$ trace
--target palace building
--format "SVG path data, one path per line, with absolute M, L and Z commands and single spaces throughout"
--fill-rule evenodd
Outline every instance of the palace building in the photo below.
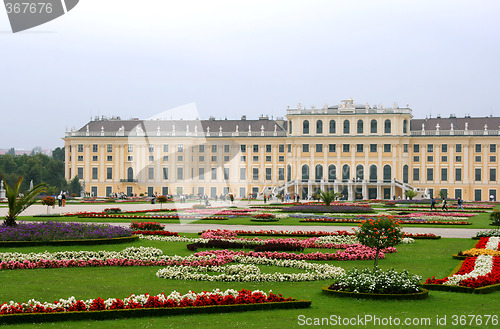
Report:
M 411 189 L 417 190 L 420 197 L 436 196 L 439 191 L 446 191 L 448 197 L 469 200 L 488 200 L 491 195 L 496 199 L 499 182 L 497 175 L 499 169 L 500 117 L 445 117 L 413 119 L 411 108 L 372 106 L 355 104 L 352 99 L 343 101 L 340 105 L 306 109 L 300 105 L 295 109 L 288 108 L 286 118 L 273 120 L 265 116 L 253 121 L 242 116 L 240 120 L 216 120 L 212 117 L 208 120 L 122 120 L 118 118 L 96 118 L 80 129 L 67 132 L 64 139 L 66 152 L 65 171 L 66 179 L 70 180 L 77 176 L 91 195 L 106 196 L 112 193 L 138 194 L 200 194 L 212 197 L 230 193 L 242 198 L 250 195 L 296 193 L 304 198 L 319 190 L 333 189 L 343 194 L 347 200 L 404 198 L 404 191 Z

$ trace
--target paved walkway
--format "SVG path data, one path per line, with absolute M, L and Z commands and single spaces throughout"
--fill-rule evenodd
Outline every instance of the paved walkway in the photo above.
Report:
M 191 233 L 197 233 L 209 229 L 248 230 L 264 230 L 307 231 L 325 231 L 352 230 L 357 226 L 336 226 L 330 225 L 326 226 L 306 225 L 295 226 L 273 225 L 238 225 L 216 224 L 195 224 L 190 222 L 178 224 L 165 224 L 165 230 L 176 232 Z M 124 211 L 141 210 L 148 210 L 160 208 L 160 204 L 141 204 L 119 203 L 107 203 L 103 204 L 69 204 L 65 207 L 57 207 L 49 209 L 50 213 L 87 212 L 102 211 L 107 208 L 113 208 L 118 207 Z M 447 238 L 469 238 L 475 236 L 477 232 L 485 229 L 449 228 L 417 227 L 405 227 L 404 231 L 410 233 L 432 233 Z M 47 207 L 40 205 L 33 205 L 23 212 L 21 216 L 30 216 L 47 212 Z M 163 205 L 163 208 L 191 208 L 193 203 L 169 203 Z M 7 207 L 0 207 L 0 217 L 7 215 Z M 218 202 L 212 206 L 228 206 L 228 203 Z M 111 224 L 128 227 L 129 223 L 113 223 Z M 241 207 L 249 206 L 247 201 L 237 205 Z

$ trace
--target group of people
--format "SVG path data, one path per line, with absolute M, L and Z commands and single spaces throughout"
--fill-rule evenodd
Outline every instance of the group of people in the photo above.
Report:
M 64 207 L 66 204 L 67 192 L 65 192 L 61 191 L 59 195 L 55 198 L 58 200 L 58 206 L 60 207 Z
M 458 209 L 464 210 L 463 205 L 463 201 L 459 196 L 457 199 L 457 210 L 460 210 Z M 436 201 L 432 196 L 431 198 L 431 202 L 430 209 L 433 210 L 437 210 L 436 205 L 437 202 Z M 444 211 L 448 211 L 447 203 L 447 199 L 445 198 L 444 197 L 443 202 L 441 209 Z

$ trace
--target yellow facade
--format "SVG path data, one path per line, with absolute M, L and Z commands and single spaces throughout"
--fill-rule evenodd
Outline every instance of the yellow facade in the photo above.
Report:
M 269 120 L 266 116 L 256 120 L 218 120 L 186 121 L 157 120 L 153 121 L 109 119 L 93 120 L 78 131 L 67 132 L 65 137 L 66 157 L 66 177 L 69 181 L 77 175 L 85 185 L 85 191 L 96 196 L 105 196 L 111 193 L 140 194 L 206 194 L 211 197 L 232 193 L 238 197 L 245 197 L 249 194 L 298 194 L 303 198 L 318 190 L 333 189 L 343 193 L 347 199 L 381 199 L 404 198 L 404 190 L 417 189 L 420 193 L 419 197 L 437 195 L 439 190 L 446 190 L 449 198 L 461 197 L 466 200 L 487 200 L 491 194 L 496 198 L 499 166 L 498 159 L 499 130 L 491 129 L 487 126 L 500 128 L 500 118 L 455 118 L 413 119 L 410 108 L 386 108 L 355 105 L 350 99 L 337 106 L 314 109 L 288 109 L 286 120 Z

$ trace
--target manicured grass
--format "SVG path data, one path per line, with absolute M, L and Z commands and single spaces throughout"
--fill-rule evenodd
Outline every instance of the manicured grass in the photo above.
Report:
M 320 288 L 329 285 L 328 281 L 289 283 L 240 283 L 184 281 L 159 279 L 154 275 L 160 267 L 105 267 L 101 268 L 74 268 L 1 271 L 2 285 L 1 301 L 25 301 L 32 298 L 48 301 L 74 296 L 78 298 L 115 297 L 123 298 L 133 293 L 149 293 L 154 294 L 175 290 L 184 293 L 190 290 L 197 291 L 228 288 L 272 291 L 291 297 L 313 300 L 311 309 L 261 311 L 227 314 L 211 314 L 118 320 L 65 322 L 30 325 L 31 328 L 115 328 L 119 327 L 134 328 L 298 328 L 298 316 L 303 315 L 308 318 L 329 317 L 334 314 L 343 317 L 355 317 L 367 314 L 379 317 L 421 318 L 428 317 L 432 320 L 430 328 L 456 328 L 450 324 L 452 314 L 497 314 L 500 292 L 483 295 L 466 295 L 458 293 L 431 291 L 428 299 L 415 301 L 361 300 L 323 295 Z M 459 263 L 450 256 L 454 253 L 471 247 L 476 243 L 469 239 L 441 239 L 439 240 L 417 240 L 415 244 L 397 246 L 398 252 L 394 254 L 388 254 L 380 263 L 381 268 L 407 269 L 413 273 L 422 275 L 424 280 L 429 276 L 444 277 Z M 0 248 L 1 252 L 9 251 L 30 252 L 69 250 L 120 250 L 129 246 L 148 246 L 160 248 L 167 254 L 190 255 L 185 243 L 177 242 L 171 243 L 141 240 L 130 244 L 98 246 L 91 246 Z M 331 261 L 327 263 L 346 268 L 373 266 L 373 261 Z M 448 326 L 436 326 L 436 315 L 447 316 Z M 25 324 L 9 325 L 9 328 L 26 328 Z M 283 271 L 279 268 L 269 268 L 264 271 Z M 197 234 L 182 234 L 194 238 Z M 317 251 L 308 248 L 305 252 Z M 367 327 L 384 327 L 369 325 Z M 291 269 L 287 271 L 299 271 Z

